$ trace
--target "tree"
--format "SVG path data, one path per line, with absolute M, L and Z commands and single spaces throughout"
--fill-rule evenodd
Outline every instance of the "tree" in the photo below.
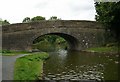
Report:
M 30 17 L 25 17 L 27 18 L 24 18 L 22 22 L 25 23 L 27 23 L 31 21 Z
M 6 20 L 4 20 L 0 19 L 0 25 L 6 25 L 11 24 Z
M 120 2 L 96 2 L 95 5 L 96 10 L 97 14 L 96 17 L 96 21 L 100 22 L 107 28 L 105 29 L 109 29 L 112 35 L 114 35 L 117 41 L 119 41 L 120 39 Z
M 56 16 L 52 16 L 52 18 L 51 16 L 49 20 L 62 20 Z
M 31 20 L 31 22 L 37 22 L 42 20 L 46 20 L 45 17 L 39 16 L 35 16 L 37 17 L 33 17 Z

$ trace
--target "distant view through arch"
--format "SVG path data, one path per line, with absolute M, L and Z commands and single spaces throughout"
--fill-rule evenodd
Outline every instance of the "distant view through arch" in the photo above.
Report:
M 70 35 L 63 33 L 49 33 L 47 34 L 46 34 L 39 36 L 38 37 L 34 39 L 32 47 L 33 49 L 33 51 L 40 51 L 38 50 L 42 51 L 40 50 L 45 51 L 52 51 L 61 49 L 68 50 L 73 50 L 77 48 L 78 46 L 78 40 L 74 37 Z

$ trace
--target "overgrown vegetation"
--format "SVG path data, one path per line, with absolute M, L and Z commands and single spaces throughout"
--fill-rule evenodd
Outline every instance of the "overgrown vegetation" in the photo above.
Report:
M 98 52 L 109 52 L 107 53 L 116 52 L 117 53 L 118 52 L 118 48 L 116 47 L 99 47 L 95 48 L 91 48 L 87 50 L 89 51 Z
M 100 47 L 96 47 L 87 49 L 86 51 L 90 52 L 94 52 L 105 53 L 118 53 L 120 51 L 120 47 L 119 47 L 115 45 L 114 46 L 112 45 L 107 44 L 106 46 Z
M 42 79 L 43 68 L 43 64 L 44 60 L 46 60 L 49 56 L 47 53 L 43 52 L 39 53 L 32 53 L 29 55 L 22 57 L 21 57 L 16 60 L 14 74 L 14 80 L 35 80 Z
M 10 56 L 22 54 L 28 54 L 30 52 L 24 51 L 18 51 L 6 50 L 0 50 L 0 53 L 3 53 L 0 55 L 6 56 Z

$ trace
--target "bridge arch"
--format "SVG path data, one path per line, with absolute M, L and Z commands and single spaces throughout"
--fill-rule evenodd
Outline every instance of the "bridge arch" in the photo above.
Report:
M 33 41 L 38 37 L 46 34 L 50 34 L 57 35 L 62 37 L 69 43 L 70 47 L 70 49 L 77 50 L 83 50 L 87 48 L 100 46 L 104 44 L 105 43 L 105 39 L 104 36 L 105 30 L 102 25 L 97 22 L 93 21 L 74 20 L 59 20 L 57 21 L 42 21 L 38 22 L 22 23 L 8 25 L 2 26 L 2 49 L 13 50 L 25 50 L 30 51 L 32 47 Z
M 38 39 L 38 38 L 43 36 L 44 37 L 46 35 L 56 35 L 61 37 L 65 39 L 67 42 L 69 46 L 69 49 L 67 50 L 77 50 L 79 42 L 77 38 L 71 35 L 64 33 L 56 32 L 52 32 L 54 33 L 48 33 L 40 35 L 35 36 L 33 40 L 31 41 L 34 42 L 34 40 Z

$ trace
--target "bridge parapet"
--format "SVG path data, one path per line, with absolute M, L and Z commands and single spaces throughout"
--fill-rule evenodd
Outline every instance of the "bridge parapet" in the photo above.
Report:
M 95 21 L 91 21 L 77 20 L 58 20 L 54 21 L 43 21 L 37 22 L 23 23 L 19 23 L 8 25 L 2 26 L 2 31 L 5 33 L 15 32 L 19 31 L 30 30 L 36 29 L 47 28 L 83 28 L 98 29 L 103 29 L 103 26 L 97 22 Z

